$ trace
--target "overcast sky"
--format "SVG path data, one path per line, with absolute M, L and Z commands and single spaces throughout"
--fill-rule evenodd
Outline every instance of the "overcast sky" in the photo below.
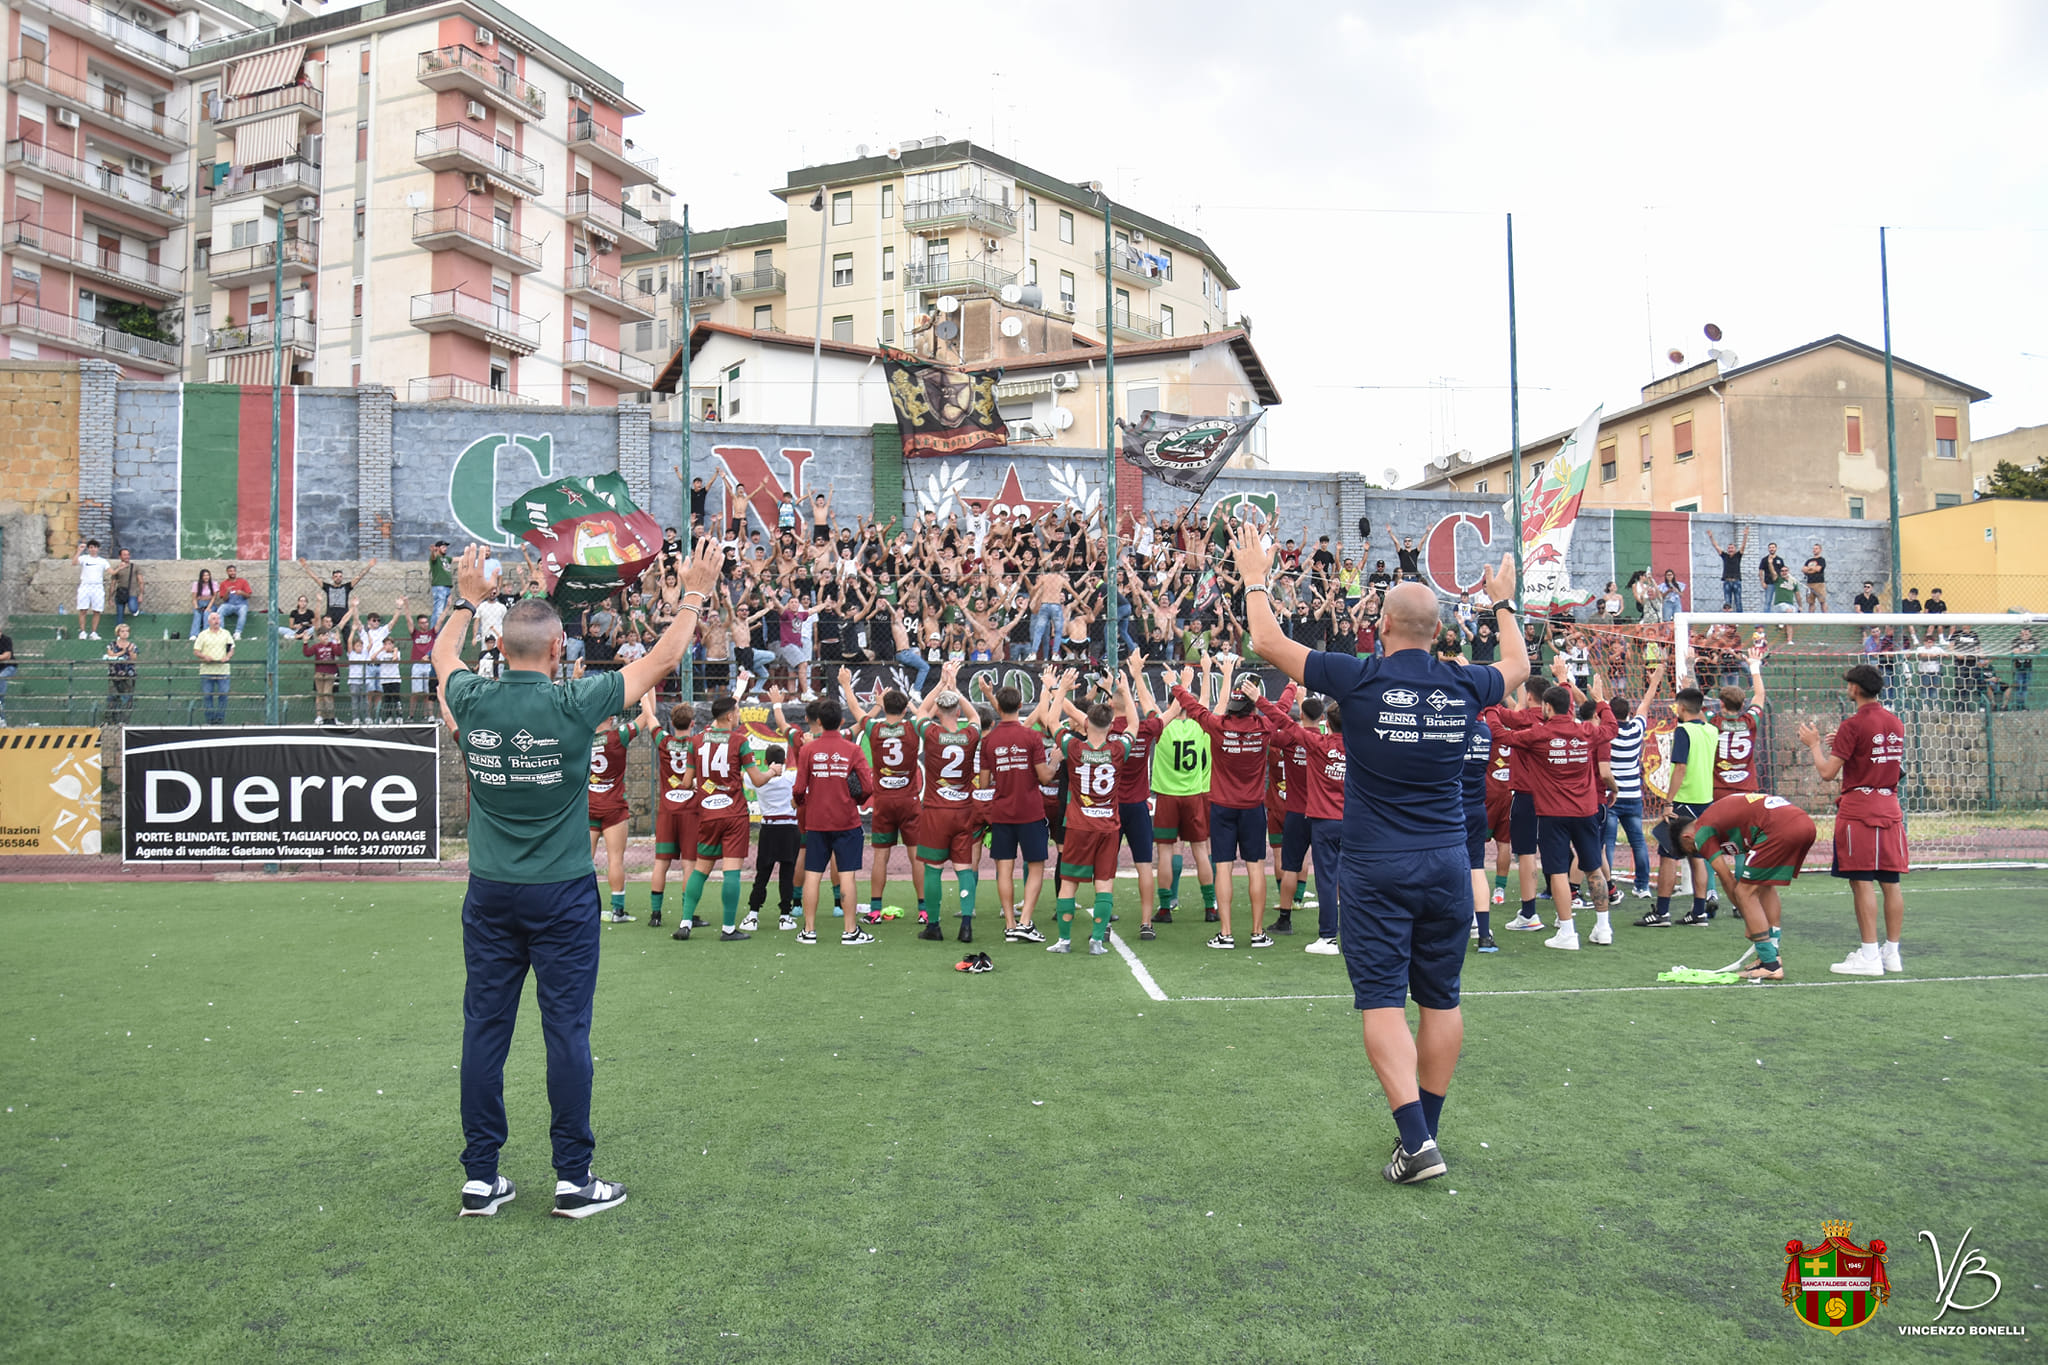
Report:
M 649 112 L 628 126 L 705 228 L 775 217 L 785 172 L 911 136 L 969 137 L 1064 180 L 1102 179 L 1125 202 L 1202 234 L 1245 287 L 1233 298 L 1286 401 L 1269 419 L 1276 465 L 1397 471 L 1404 483 L 1445 449 L 1505 450 L 1509 426 L 1504 212 L 1514 212 L 1524 438 L 1572 427 L 1595 403 L 1626 407 L 1672 347 L 1704 360 L 1710 320 L 1745 362 L 1835 332 L 1881 342 L 1877 225 L 1890 224 L 1893 339 L 1898 354 L 1992 391 L 1971 413 L 1976 436 L 2048 421 L 2048 10 L 2043 0 L 1770 0 L 1766 3 L 1460 0 L 1247 6 L 1199 0 L 1168 7 L 1036 0 L 912 10 L 782 2 L 755 18 L 730 10 L 708 28 L 622 0 L 515 0 L 521 12 L 618 75 Z

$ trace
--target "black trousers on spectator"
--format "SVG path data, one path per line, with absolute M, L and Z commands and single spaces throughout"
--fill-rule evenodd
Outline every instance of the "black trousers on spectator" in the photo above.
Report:
M 802 842 L 799 827 L 794 823 L 787 824 L 764 822 L 757 832 L 756 873 L 749 901 L 749 911 L 758 914 L 763 907 L 771 868 L 779 869 L 780 915 L 789 916 L 795 913 L 795 879 Z

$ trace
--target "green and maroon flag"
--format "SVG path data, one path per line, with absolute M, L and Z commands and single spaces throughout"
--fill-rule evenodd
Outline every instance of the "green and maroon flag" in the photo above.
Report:
M 1851 1224 L 1829 1219 L 1823 1223 L 1824 1241 L 1809 1247 L 1796 1239 L 1786 1242 L 1788 1266 L 1781 1285 L 1781 1297 L 1807 1325 L 1836 1335 L 1866 1323 L 1888 1299 L 1890 1288 L 1884 1262 L 1887 1248 L 1882 1240 L 1873 1239 L 1866 1249 L 1847 1239 Z
M 258 561 L 269 549 L 273 390 L 269 385 L 191 384 L 180 387 L 180 438 L 178 447 L 177 532 L 178 558 L 188 560 Z M 296 390 L 283 387 L 279 431 L 279 556 L 287 561 L 295 556 L 295 455 L 297 424 Z
M 1246 440 L 1264 411 L 1241 417 L 1194 417 L 1145 409 L 1135 422 L 1118 421 L 1122 431 L 1122 456 L 1127 463 L 1173 487 L 1194 494 L 1198 500 L 1224 466 Z
M 558 479 L 523 493 L 501 514 L 500 525 L 535 549 L 554 604 L 565 610 L 598 602 L 621 588 L 637 582 L 660 555 L 661 530 L 652 517 L 633 504 L 626 481 L 616 473 L 587 477 Z

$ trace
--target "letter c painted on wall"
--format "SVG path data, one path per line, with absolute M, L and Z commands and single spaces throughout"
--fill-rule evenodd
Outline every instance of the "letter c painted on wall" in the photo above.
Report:
M 1425 537 L 1423 566 L 1426 574 L 1438 591 L 1454 596 L 1477 591 L 1484 581 L 1486 553 L 1492 546 L 1492 512 L 1480 513 L 1458 513 L 1447 516 L 1434 523 Z M 1457 536 L 1459 526 L 1473 527 L 1481 554 L 1477 559 L 1474 572 L 1469 579 L 1460 575 Z
M 457 456 L 449 472 L 449 508 L 453 519 L 465 534 L 484 545 L 503 547 L 514 544 L 514 537 L 499 525 L 498 477 L 501 454 L 510 451 L 524 454 L 534 473 L 529 479 L 522 468 L 507 499 L 553 475 L 552 435 L 531 436 L 495 434 L 476 439 Z

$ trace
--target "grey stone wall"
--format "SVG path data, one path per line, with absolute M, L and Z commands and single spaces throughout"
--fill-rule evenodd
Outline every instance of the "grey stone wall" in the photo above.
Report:
M 359 457 L 358 402 L 355 391 L 307 389 L 299 392 L 295 471 L 296 517 L 295 554 L 312 559 L 352 559 L 378 553 L 374 548 L 365 553 L 359 534 Z M 384 394 L 388 411 L 388 390 L 369 390 Z
M 117 383 L 120 373 L 118 367 L 105 361 L 87 360 L 80 363 L 78 533 L 80 539 L 100 539 L 103 545 L 111 541 L 113 526 L 114 453 L 117 418 Z
M 354 518 L 336 517 L 333 524 L 339 529 L 353 520 L 357 535 L 356 554 L 366 557 L 390 557 L 393 549 L 393 442 L 392 425 L 393 391 L 385 387 L 367 386 L 356 391 L 348 413 L 335 412 L 332 425 L 337 428 L 345 424 L 352 428 L 348 463 L 352 468 L 355 497 Z M 302 407 L 300 439 L 304 451 L 307 415 Z M 306 513 L 302 492 L 300 512 L 303 523 Z
M 124 382 L 118 385 L 113 443 L 111 519 L 114 546 L 128 548 L 138 560 L 176 558 L 181 420 L 180 384 Z

